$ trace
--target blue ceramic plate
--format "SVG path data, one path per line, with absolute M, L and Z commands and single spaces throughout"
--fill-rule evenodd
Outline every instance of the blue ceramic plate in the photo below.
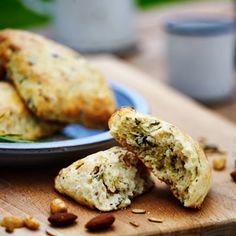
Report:
M 23 165 L 34 164 L 38 165 L 47 163 L 66 162 L 72 162 L 73 160 L 81 158 L 89 154 L 99 150 L 103 150 L 114 145 L 115 143 L 107 130 L 95 130 L 86 128 L 77 124 L 69 124 L 57 135 L 31 143 L 8 143 L 0 142 L 0 163 L 4 165 Z M 150 112 L 148 106 L 145 100 L 135 92 L 126 87 L 114 82 L 110 82 L 110 85 L 115 95 L 117 107 L 128 105 L 133 107 L 137 110 L 146 113 Z

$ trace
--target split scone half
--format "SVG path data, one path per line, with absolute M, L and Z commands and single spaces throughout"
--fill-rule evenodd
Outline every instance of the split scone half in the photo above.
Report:
M 52 124 L 48 122 L 40 120 L 31 113 L 26 106 L 20 97 L 15 89 L 10 83 L 6 82 L 0 82 L 0 135 L 5 134 L 18 137 L 24 139 L 36 139 L 45 136 L 50 135 L 60 128 L 63 126 L 59 124 Z
M 114 147 L 105 151 L 101 151 L 94 154 L 90 155 L 83 159 L 77 161 L 68 167 L 61 170 L 55 180 L 55 188 L 61 193 L 69 196 L 81 204 L 91 208 L 95 208 L 101 211 L 110 211 L 123 208 L 131 204 L 131 199 L 147 191 L 153 184 L 147 169 L 139 159 L 135 157 L 132 153 L 121 147 Z
M 185 134 L 173 125 L 149 115 L 143 114 L 129 107 L 123 107 L 112 115 L 109 121 L 110 132 L 117 142 L 126 147 L 136 155 L 153 173 L 159 179 L 169 185 L 171 190 L 175 197 L 179 199 L 183 203 L 185 207 L 199 208 L 208 192 L 211 185 L 211 168 L 207 159 L 203 151 L 198 144 L 189 136 Z
M 113 94 L 106 81 L 102 73 L 76 52 L 68 48 L 34 33 L 18 30 L 7 29 L 0 31 L 0 73 L 4 70 L 7 72 L 7 76 L 12 80 L 15 85 L 17 90 L 29 108 L 37 117 L 47 120 L 71 123 L 80 123 L 88 127 L 99 128 L 105 128 L 109 118 L 115 109 L 115 103 Z

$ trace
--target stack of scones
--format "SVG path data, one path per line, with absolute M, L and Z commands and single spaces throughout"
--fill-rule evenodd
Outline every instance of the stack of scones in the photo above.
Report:
M 59 129 L 66 123 L 78 123 L 91 128 L 106 128 L 108 120 L 115 109 L 115 102 L 113 94 L 106 81 L 102 73 L 75 51 L 43 37 L 30 32 L 17 30 L 7 29 L 0 31 L 0 134 L 16 134 L 25 139 L 37 139 L 52 134 Z

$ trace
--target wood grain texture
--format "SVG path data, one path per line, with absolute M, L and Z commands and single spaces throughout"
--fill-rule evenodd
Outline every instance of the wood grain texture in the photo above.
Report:
M 84 229 L 84 225 L 90 218 L 98 213 L 81 206 L 68 198 L 61 196 L 53 190 L 53 180 L 61 167 L 50 167 L 30 169 L 0 168 L 0 217 L 10 214 L 21 215 L 31 215 L 41 222 L 41 229 L 37 232 L 33 232 L 26 229 L 16 229 L 12 235 L 22 236 L 35 235 L 45 235 L 45 227 L 48 227 L 47 218 L 49 214 L 49 205 L 50 201 L 57 197 L 64 199 L 69 206 L 70 211 L 78 215 L 78 223 L 74 226 L 56 230 L 65 236 L 90 235 L 208 235 L 235 235 L 236 229 L 236 185 L 230 178 L 229 173 L 233 170 L 234 166 L 236 137 L 236 126 L 232 123 L 200 106 L 187 98 L 159 82 L 154 80 L 145 74 L 115 59 L 105 57 L 94 59 L 94 63 L 103 70 L 107 78 L 121 83 L 135 90 L 146 98 L 150 105 L 152 114 L 164 119 L 175 124 L 196 138 L 203 136 L 211 142 L 218 144 L 223 148 L 227 150 L 228 155 L 227 166 L 226 170 L 213 173 L 213 186 L 203 205 L 201 210 L 192 210 L 184 208 L 172 195 L 165 185 L 157 181 L 154 189 L 150 192 L 134 200 L 131 206 L 127 209 L 114 212 L 116 219 L 113 227 L 107 231 L 96 234 L 90 234 Z M 138 215 L 131 213 L 131 208 L 143 208 L 148 212 L 144 215 Z M 152 223 L 146 219 L 151 216 L 163 220 L 163 223 Z M 129 221 L 135 221 L 141 225 L 136 228 L 129 224 Z M 0 228 L 0 236 L 10 235 L 5 232 L 3 228 Z

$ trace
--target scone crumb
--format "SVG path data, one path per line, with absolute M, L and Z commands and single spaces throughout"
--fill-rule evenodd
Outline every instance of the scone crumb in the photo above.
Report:
M 148 221 L 156 223 L 163 223 L 163 221 L 154 217 L 150 217 L 149 216 Z
M 68 209 L 64 201 L 58 198 L 57 198 L 53 200 L 50 205 L 50 210 L 51 214 L 54 214 L 60 212 L 67 212 Z
M 137 222 L 133 221 L 129 221 L 129 224 L 135 227 L 139 227 L 139 224 Z
M 7 216 L 3 218 L 1 222 L 1 226 L 5 228 L 6 231 L 11 233 L 12 232 L 13 232 L 15 228 L 19 228 L 24 227 L 24 219 L 21 217 L 13 216 L 14 215 L 10 216 Z
M 34 219 L 30 216 L 29 216 L 24 219 L 24 223 L 25 227 L 31 230 L 38 230 L 40 226 L 40 223 L 35 219 Z
M 132 209 L 132 213 L 137 214 L 144 214 L 147 212 L 143 209 L 142 209 L 136 208 L 138 209 Z

